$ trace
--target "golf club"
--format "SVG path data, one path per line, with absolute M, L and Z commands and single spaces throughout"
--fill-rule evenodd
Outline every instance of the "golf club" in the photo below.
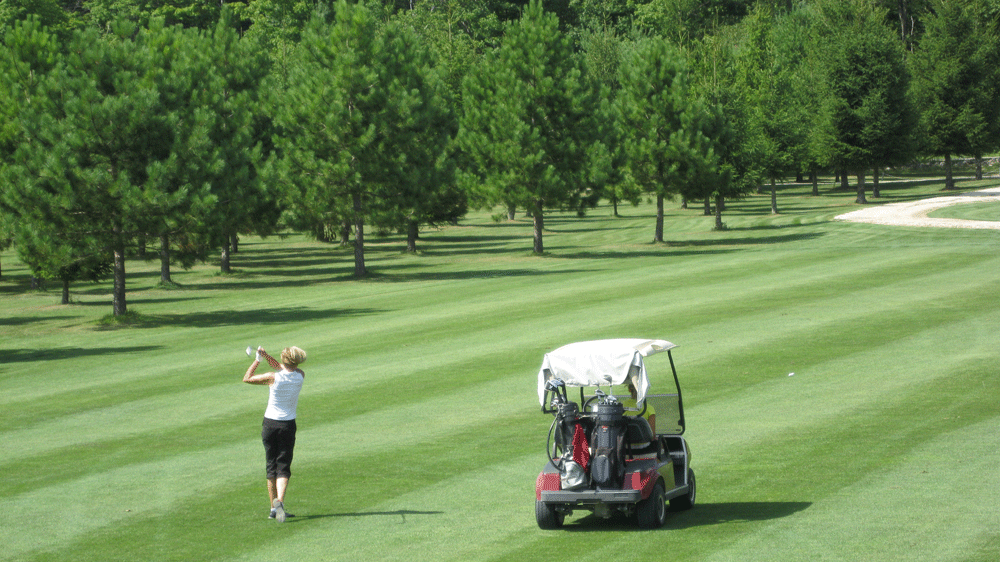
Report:
M 248 346 L 246 349 L 247 356 L 252 357 L 258 352 L 267 362 L 272 368 L 276 369 L 280 369 L 280 365 L 278 361 L 262 350 L 255 350 L 252 346 Z

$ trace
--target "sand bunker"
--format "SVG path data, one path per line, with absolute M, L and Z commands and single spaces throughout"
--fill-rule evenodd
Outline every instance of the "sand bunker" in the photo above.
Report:
M 982 201 L 991 201 L 1000 202 L 1000 187 L 951 196 L 936 197 L 913 202 L 893 203 L 868 207 L 837 216 L 837 220 L 875 224 L 902 226 L 935 227 L 985 229 L 1000 229 L 1000 221 L 987 221 L 945 218 L 931 218 L 927 216 L 930 212 L 949 205 Z

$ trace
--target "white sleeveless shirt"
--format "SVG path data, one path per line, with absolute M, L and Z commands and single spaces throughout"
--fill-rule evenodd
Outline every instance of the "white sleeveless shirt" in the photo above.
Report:
M 274 374 L 274 383 L 269 386 L 269 396 L 267 408 L 263 416 L 269 419 L 280 421 L 288 421 L 296 418 L 296 412 L 299 395 L 305 375 L 298 371 L 288 371 L 284 369 Z

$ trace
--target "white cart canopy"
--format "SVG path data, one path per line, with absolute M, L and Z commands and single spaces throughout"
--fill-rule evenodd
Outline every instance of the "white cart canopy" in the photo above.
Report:
M 650 387 L 643 361 L 645 357 L 674 348 L 676 344 L 663 340 L 627 339 L 612 339 L 571 343 L 546 354 L 538 374 L 538 395 L 540 403 L 544 406 L 546 381 L 553 379 L 560 379 L 568 386 L 607 386 L 624 384 L 633 366 L 638 368 L 634 374 L 637 393 L 637 403 L 642 403 Z

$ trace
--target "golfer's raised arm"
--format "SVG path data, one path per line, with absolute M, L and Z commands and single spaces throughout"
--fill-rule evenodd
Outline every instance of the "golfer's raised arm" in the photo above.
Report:
M 254 373 L 260 361 L 255 358 L 247 370 L 243 378 L 243 382 L 248 384 L 265 385 L 271 385 L 274 381 L 274 373 L 268 373 L 257 375 Z

